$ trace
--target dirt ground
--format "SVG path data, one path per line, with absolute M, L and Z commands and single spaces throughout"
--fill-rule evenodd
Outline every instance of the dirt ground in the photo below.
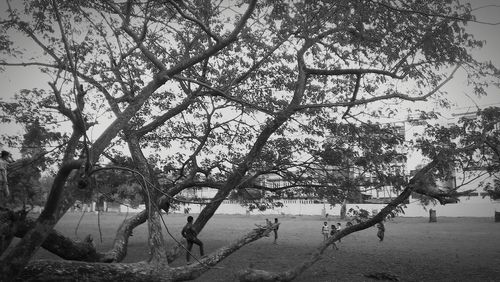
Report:
M 378 241 L 374 227 L 343 238 L 338 250 L 329 249 L 325 252 L 324 257 L 295 280 L 300 282 L 313 281 L 376 281 L 366 277 L 365 274 L 384 272 L 398 277 L 400 281 L 500 281 L 500 223 L 495 223 L 493 218 L 438 218 L 438 223 L 428 223 L 427 218 L 398 218 L 386 223 L 386 236 L 383 242 Z M 237 281 L 236 272 L 250 266 L 259 269 L 281 271 L 292 267 L 309 255 L 322 240 L 322 236 L 320 232 L 323 219 L 318 216 L 278 216 L 280 226 L 278 244 L 274 246 L 272 236 L 249 244 L 200 277 L 195 281 Z M 60 222 L 56 228 L 72 238 L 82 238 L 89 233 L 93 235 L 97 247 L 104 250 L 111 245 L 115 231 L 124 215 L 108 213 L 99 215 L 86 213 L 77 230 L 80 213 L 69 213 Z M 266 216 L 243 216 L 215 215 L 199 237 L 204 242 L 206 254 L 234 240 L 252 229 L 255 224 L 264 224 Z M 131 239 L 126 262 L 138 261 L 147 258 L 146 235 L 146 226 L 141 226 Z M 176 238 L 180 238 L 180 231 L 185 222 L 186 215 L 170 215 L 164 217 L 170 233 Z M 49 253 L 41 249 L 36 258 L 55 258 Z M 181 265 L 186 262 L 183 255 L 174 265 Z M 329 224 L 338 223 L 339 219 L 329 219 Z M 170 244 L 174 242 L 166 231 L 166 237 Z M 194 245 L 193 252 L 198 255 L 198 248 Z M 102 243 L 100 237 L 99 224 L 102 232 Z

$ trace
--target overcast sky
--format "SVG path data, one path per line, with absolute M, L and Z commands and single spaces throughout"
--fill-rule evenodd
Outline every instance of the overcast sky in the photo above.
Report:
M 483 49 L 475 52 L 475 56 L 484 60 L 491 60 L 500 69 L 500 1 L 496 0 L 473 0 L 471 6 L 475 8 L 491 5 L 497 6 L 490 6 L 479 9 L 474 12 L 477 16 L 478 21 L 486 22 L 492 24 L 476 23 L 470 23 L 468 29 L 479 39 L 486 40 L 486 44 Z M 456 79 L 449 83 L 447 88 L 453 90 L 450 96 L 457 103 L 457 107 L 461 109 L 473 107 L 477 104 L 480 106 L 486 106 L 493 105 L 500 106 L 500 90 L 495 87 L 491 87 L 488 92 L 488 96 L 479 98 L 473 95 L 463 79 L 464 75 L 463 72 L 457 74 Z

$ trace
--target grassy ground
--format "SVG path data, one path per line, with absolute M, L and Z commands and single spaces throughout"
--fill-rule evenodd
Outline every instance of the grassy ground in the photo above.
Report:
M 426 218 L 398 218 L 386 224 L 386 236 L 384 242 L 379 242 L 376 236 L 376 227 L 345 237 L 339 245 L 340 250 L 327 249 L 323 258 L 301 275 L 296 281 L 373 281 L 363 275 L 375 272 L 386 272 L 397 276 L 402 281 L 500 281 L 500 223 L 495 223 L 492 218 L 438 218 L 438 223 L 428 223 Z M 195 281 L 236 281 L 236 272 L 250 265 L 257 269 L 272 270 L 284 270 L 295 265 L 310 254 L 323 238 L 320 232 L 323 218 L 310 216 L 280 216 L 279 240 L 277 245 L 272 244 L 272 237 L 262 239 L 246 246 L 226 259 L 215 268 L 207 272 Z M 232 241 L 253 228 L 255 223 L 262 224 L 266 221 L 264 216 L 240 216 L 216 215 L 198 237 L 205 243 L 206 254 Z M 101 214 L 100 221 L 103 239 L 101 243 L 98 225 L 98 217 L 94 214 L 85 214 L 77 231 L 76 227 L 81 214 L 71 213 L 63 218 L 56 228 L 69 236 L 82 238 L 87 234 L 91 233 L 98 248 L 105 250 L 111 245 L 115 231 L 124 215 L 112 214 Z M 138 261 L 147 258 L 146 233 L 146 226 L 141 226 L 131 239 L 126 262 Z M 185 215 L 170 215 L 165 217 L 169 230 L 176 238 L 180 238 L 180 231 L 185 222 Z M 49 253 L 43 250 L 37 254 L 37 258 L 55 258 Z M 180 265 L 185 263 L 184 255 L 174 265 Z M 193 251 L 198 255 L 198 249 L 195 244 Z M 173 243 L 172 239 L 166 234 L 168 241 Z M 329 225 L 338 221 L 330 220 Z

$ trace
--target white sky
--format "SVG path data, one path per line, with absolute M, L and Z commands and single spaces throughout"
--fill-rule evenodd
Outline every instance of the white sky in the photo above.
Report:
M 487 5 L 496 5 L 499 7 L 486 7 L 475 11 L 478 21 L 493 23 L 499 23 L 494 25 L 475 23 L 469 23 L 469 30 L 475 35 L 477 39 L 486 40 L 486 45 L 480 51 L 476 51 L 474 55 L 478 58 L 485 60 L 492 61 L 494 65 L 500 68 L 500 1 L 496 0 L 474 0 L 470 1 L 473 9 Z M 450 100 L 454 101 L 458 110 L 463 111 L 471 107 L 475 109 L 475 104 L 482 106 L 488 106 L 493 105 L 500 106 L 500 90 L 495 87 L 491 87 L 488 92 L 488 96 L 484 97 L 475 97 L 470 89 L 465 83 L 463 71 L 456 75 L 455 79 L 448 84 L 447 89 L 451 89 L 450 94 Z

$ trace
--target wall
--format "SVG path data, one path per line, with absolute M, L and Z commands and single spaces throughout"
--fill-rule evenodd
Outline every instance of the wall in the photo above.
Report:
M 459 203 L 455 204 L 439 205 L 430 205 L 425 208 L 419 204 L 416 200 L 412 200 L 405 210 L 405 214 L 399 215 L 406 217 L 428 217 L 430 208 L 436 210 L 437 216 L 456 217 L 493 217 L 495 211 L 500 211 L 500 202 L 493 201 L 487 198 L 484 198 L 480 197 L 463 197 Z M 340 213 L 340 204 L 333 207 L 328 204 L 319 204 L 315 203 L 311 200 L 282 200 L 284 207 L 261 211 L 255 210 L 249 213 L 255 215 L 276 215 L 280 214 L 287 215 L 325 215 L 326 213 L 333 216 L 338 216 Z M 242 215 L 247 214 L 246 208 L 235 201 L 225 200 L 216 212 L 216 214 L 238 214 Z M 366 210 L 370 212 L 380 210 L 386 205 L 380 204 L 348 204 L 347 209 L 358 207 Z M 203 206 L 196 204 L 188 204 L 184 206 L 181 205 L 181 210 L 175 213 L 183 213 L 183 208 L 186 207 L 190 208 L 189 213 L 197 214 L 202 210 Z M 128 213 L 138 212 L 145 208 L 143 204 L 136 209 L 132 209 L 122 205 L 119 212 L 130 212 Z

